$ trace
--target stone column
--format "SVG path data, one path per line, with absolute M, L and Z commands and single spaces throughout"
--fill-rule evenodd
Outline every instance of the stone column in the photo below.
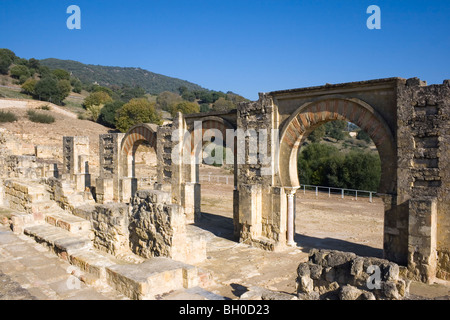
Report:
M 120 155 L 122 141 L 125 135 L 124 133 L 109 133 L 107 134 L 103 134 L 99 136 L 99 176 L 96 180 L 96 188 L 97 200 L 99 203 L 114 202 L 120 201 L 119 177 L 125 173 L 121 172 L 125 169 L 121 168 Z
M 414 279 L 422 282 L 431 283 L 435 280 L 437 263 L 436 241 L 437 221 L 437 198 L 424 198 L 420 199 L 409 199 L 409 226 L 408 249 L 408 264 L 409 276 Z
M 71 137 L 63 137 L 63 178 L 68 179 L 72 181 L 77 183 L 76 187 L 78 191 L 84 191 L 85 184 L 91 182 L 85 179 L 91 177 L 87 175 L 88 173 L 88 169 L 86 166 L 88 162 L 89 154 L 89 137 L 81 136 Z
M 290 246 L 296 246 L 296 244 L 294 240 L 295 228 L 295 220 L 294 222 L 295 214 L 295 202 L 294 204 L 295 195 L 297 188 L 286 188 L 287 200 L 287 245 Z

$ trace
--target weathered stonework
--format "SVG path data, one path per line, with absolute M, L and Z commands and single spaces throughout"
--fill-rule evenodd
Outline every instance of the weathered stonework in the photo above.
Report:
M 128 228 L 128 206 L 124 204 L 106 204 L 102 205 L 96 205 L 94 210 L 92 211 L 90 220 L 95 237 L 93 243 L 96 248 L 116 256 L 130 253 L 129 235 Z
M 91 177 L 89 173 L 89 137 L 77 136 L 75 137 L 63 137 L 63 174 L 67 175 L 69 179 L 75 183 L 75 187 L 77 191 L 84 191 L 91 186 Z
M 107 134 L 100 137 L 100 168 L 93 192 L 89 168 L 89 139 L 85 137 L 63 137 L 63 168 L 59 171 L 56 162 L 39 160 L 31 153 L 49 157 L 54 150 L 23 146 L 19 156 L 11 154 L 6 145 L 21 146 L 17 141 L 5 141 L 4 131 L 0 132 L 0 202 L 22 212 L 37 214 L 52 201 L 72 213 L 86 215 L 96 234 L 95 246 L 115 255 L 131 250 L 144 257 L 163 256 L 183 261 L 193 260 L 200 261 L 204 258 L 204 241 L 190 238 L 185 225 L 201 218 L 200 186 L 195 154 L 203 144 L 187 149 L 183 139 L 193 134 L 195 121 L 203 121 L 201 131 L 216 129 L 223 133 L 229 129 L 237 129 L 234 151 L 234 175 L 233 208 L 234 234 L 239 241 L 272 251 L 287 245 L 295 246 L 294 197 L 299 186 L 297 161 L 300 146 L 314 129 L 328 121 L 346 120 L 356 124 L 368 133 L 378 149 L 382 170 L 378 192 L 385 204 L 383 252 L 386 259 L 407 267 L 409 278 L 431 283 L 436 277 L 449 279 L 450 207 L 450 80 L 445 80 L 443 84 L 429 86 L 419 79 L 388 78 L 375 80 L 261 93 L 257 101 L 240 103 L 235 111 L 185 115 L 177 114 L 173 122 L 162 126 L 138 124 L 125 134 Z M 135 163 L 136 150 L 143 141 L 157 153 L 157 182 L 152 191 L 138 191 Z M 370 297 L 370 295 L 346 286 L 341 291 L 342 297 Z M 95 195 L 97 203 L 117 203 L 80 210 L 80 206 L 93 203 L 91 191 Z M 311 281 L 305 278 L 302 286 L 311 287 Z M 180 162 L 173 158 L 174 154 L 180 156 Z M 46 198 L 42 201 L 38 199 L 41 194 Z M 128 217 L 127 206 L 132 209 Z
M 100 135 L 99 140 L 99 150 L 100 158 L 99 162 L 100 166 L 99 172 L 99 176 L 96 180 L 96 199 L 98 203 L 117 202 L 120 200 L 120 191 L 119 187 L 120 171 L 120 160 L 121 144 L 125 134 L 121 133 L 110 133 L 106 134 Z
M 350 300 L 397 300 L 405 298 L 408 294 L 409 290 L 409 280 L 404 280 L 399 277 L 400 270 L 398 265 L 387 260 L 375 258 L 359 257 L 352 253 L 336 251 L 318 250 L 315 249 L 310 251 L 308 262 L 302 263 L 298 266 L 297 273 L 297 285 L 299 298 L 305 300 L 331 299 Z
M 129 220 L 130 243 L 133 252 L 145 258 L 156 257 L 169 257 L 176 260 L 188 263 L 193 263 L 203 261 L 206 257 L 206 248 L 204 239 L 190 239 L 187 234 L 186 227 L 186 219 L 182 207 L 176 204 L 171 204 L 171 197 L 168 192 L 153 190 L 138 191 L 132 202 L 132 209 Z

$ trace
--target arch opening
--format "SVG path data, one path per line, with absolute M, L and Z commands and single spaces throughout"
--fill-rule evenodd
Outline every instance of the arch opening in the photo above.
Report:
M 295 194 L 294 204 L 287 208 L 288 234 L 289 245 L 289 234 L 295 235 L 295 241 L 315 247 L 323 245 L 334 247 L 339 250 L 358 251 L 363 254 L 382 257 L 384 244 L 382 240 L 384 236 L 383 229 L 385 214 L 383 199 L 375 199 L 370 203 L 372 224 L 376 223 L 376 243 L 374 247 L 360 243 L 368 239 L 357 239 L 358 229 L 348 233 L 348 239 L 330 239 L 327 234 L 339 234 L 339 230 L 348 225 L 355 225 L 356 215 L 362 224 L 365 217 L 361 214 L 369 204 L 369 200 L 363 203 L 354 201 L 356 197 L 343 196 L 346 200 L 350 201 L 348 208 L 355 207 L 349 211 L 342 206 L 343 202 L 326 200 L 320 204 L 319 197 L 325 192 L 325 198 L 331 196 L 331 189 L 312 188 L 312 198 L 308 199 L 305 184 L 299 177 L 304 178 L 299 163 L 300 149 L 309 137 L 315 137 L 314 132 L 324 124 L 342 121 L 353 124 L 361 129 L 373 143 L 374 152 L 378 152 L 380 167 L 378 189 L 369 191 L 376 191 L 380 194 L 395 194 L 396 181 L 395 162 L 394 139 L 390 129 L 380 115 L 369 105 L 358 99 L 325 99 L 301 105 L 288 120 L 281 134 L 279 166 L 279 176 L 281 184 L 287 192 Z M 310 233 L 305 229 L 315 223 L 320 224 L 326 224 L 325 228 Z M 347 223 L 335 219 L 339 211 L 346 212 Z M 320 215 L 317 208 L 321 208 L 330 212 Z M 366 226 L 360 226 L 364 231 L 371 222 L 366 220 Z M 329 180 L 336 180 L 336 177 L 328 176 Z M 309 205 L 316 209 L 307 209 Z M 343 191 L 336 198 L 340 199 Z M 314 152 L 309 155 L 315 158 Z M 299 227 L 295 230 L 296 223 Z M 311 159 L 317 162 L 319 159 Z M 333 159 L 328 162 L 333 163 Z

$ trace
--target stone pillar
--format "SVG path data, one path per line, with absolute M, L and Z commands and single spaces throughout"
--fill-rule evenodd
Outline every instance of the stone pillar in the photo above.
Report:
M 182 206 L 184 209 L 186 217 L 186 223 L 192 223 L 200 218 L 201 212 L 200 206 L 201 202 L 201 187 L 199 183 L 193 182 L 187 182 L 182 184 Z
M 437 199 L 433 198 L 426 199 L 409 199 L 409 226 L 408 249 L 408 267 L 409 275 L 415 280 L 431 283 L 435 280 L 437 263 L 436 241 L 437 233 Z
M 76 182 L 79 180 L 77 187 L 77 189 L 80 189 L 82 184 L 82 178 L 75 176 L 78 174 L 86 174 L 86 164 L 88 163 L 89 153 L 89 138 L 85 136 L 67 137 L 63 137 L 63 178 Z M 88 176 L 84 176 L 85 179 Z
M 290 246 L 296 246 L 296 242 L 294 241 L 295 229 L 295 202 L 294 204 L 295 199 L 295 195 L 297 188 L 286 188 L 287 198 L 287 245 Z
M 262 233 L 262 216 L 261 211 L 262 207 L 261 200 L 262 202 L 261 196 L 262 194 L 261 185 L 255 184 L 241 184 L 239 192 L 239 215 L 240 237 L 240 242 L 243 242 L 247 240 L 252 240 L 256 238 L 261 237 Z
M 126 203 L 130 203 L 132 197 L 136 194 L 137 190 L 137 179 L 132 177 L 124 177 L 119 180 L 120 197 L 120 201 Z
M 96 179 L 96 186 L 97 202 L 101 203 L 112 202 L 116 202 L 120 201 L 119 177 L 124 174 L 126 174 L 121 166 L 121 159 L 120 154 L 122 141 L 125 135 L 124 133 L 111 133 L 107 134 L 103 134 L 99 136 L 99 178 Z
M 87 155 L 79 155 L 78 158 L 78 167 L 77 173 L 74 173 L 75 187 L 76 191 L 79 192 L 85 192 L 87 187 L 88 189 L 91 185 L 91 176 L 89 173 L 89 160 L 88 162 L 89 156 Z

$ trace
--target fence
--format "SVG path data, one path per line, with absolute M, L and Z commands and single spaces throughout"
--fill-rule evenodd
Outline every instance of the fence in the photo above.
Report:
M 369 202 L 373 203 L 373 198 L 377 195 L 377 191 L 372 191 L 351 189 L 339 188 L 322 186 L 308 185 L 300 185 L 300 189 L 296 192 L 301 192 L 302 189 L 304 194 L 306 194 L 306 190 L 310 191 L 311 190 L 315 192 L 316 198 L 320 192 L 321 193 L 327 192 L 329 197 L 331 197 L 331 194 L 339 194 L 343 200 L 346 196 L 354 196 L 355 200 L 358 200 L 358 197 L 363 198 L 369 198 Z M 207 175 L 200 175 L 199 178 L 199 182 L 205 182 L 221 184 L 234 184 L 234 176 Z
M 209 175 L 202 175 L 200 176 L 199 177 L 199 181 L 202 182 L 207 182 L 221 184 L 219 183 L 228 184 L 233 184 L 234 182 L 234 176 L 229 176 Z
M 331 197 L 331 193 L 336 194 L 340 194 L 341 198 L 344 199 L 345 195 L 350 196 L 348 195 L 353 196 L 354 194 L 355 200 L 358 200 L 358 195 L 361 199 L 361 197 L 369 197 L 369 202 L 373 203 L 373 196 L 377 194 L 377 192 L 373 191 L 350 189 L 330 187 L 323 186 L 305 185 L 300 185 L 300 189 L 298 192 L 302 189 L 304 194 L 305 194 L 307 189 L 315 191 L 316 198 L 318 195 L 320 190 L 321 193 L 325 192 L 328 192 L 328 196 Z

